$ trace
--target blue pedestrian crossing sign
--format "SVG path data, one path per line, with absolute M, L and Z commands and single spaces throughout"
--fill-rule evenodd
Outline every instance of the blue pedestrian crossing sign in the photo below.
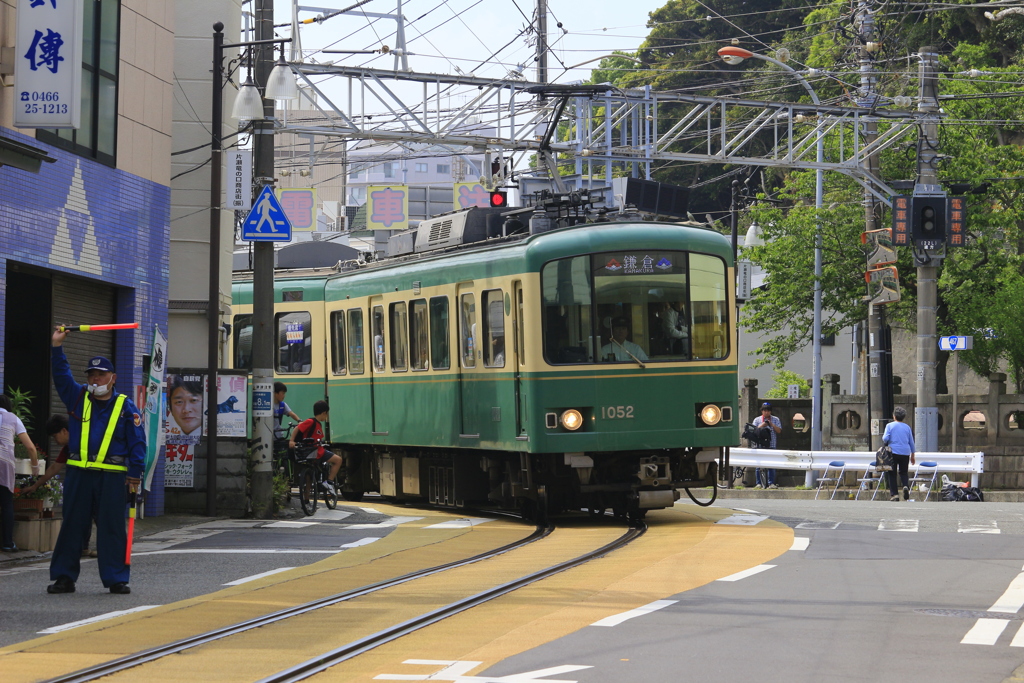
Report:
M 248 241 L 290 241 L 292 237 L 292 227 L 279 201 L 270 186 L 266 185 L 254 203 L 252 209 L 242 225 L 241 238 Z

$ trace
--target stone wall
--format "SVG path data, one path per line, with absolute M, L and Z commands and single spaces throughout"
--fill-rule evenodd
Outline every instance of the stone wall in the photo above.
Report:
M 248 513 L 248 504 L 246 488 L 247 454 L 247 443 L 245 438 L 219 438 L 217 448 L 216 507 L 217 516 L 242 517 Z M 193 488 L 165 488 L 165 509 L 167 513 L 206 515 L 207 472 L 206 443 L 205 439 L 195 447 L 195 463 L 194 484 Z

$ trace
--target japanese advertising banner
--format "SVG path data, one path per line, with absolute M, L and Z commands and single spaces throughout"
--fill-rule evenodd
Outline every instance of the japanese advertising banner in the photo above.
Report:
M 367 191 L 367 200 L 366 209 L 368 229 L 406 230 L 409 226 L 408 213 L 408 187 L 403 185 L 396 186 L 368 186 Z
M 144 421 L 147 443 L 147 451 L 143 484 L 144 489 L 152 491 L 152 481 L 158 454 L 164 443 L 163 417 L 164 413 L 164 393 L 162 389 L 165 372 L 166 352 L 166 342 L 158 327 L 155 327 L 150 359 L 150 366 L 146 384 L 143 405 Z
M 203 434 L 204 389 L 205 383 L 203 374 L 172 374 L 167 376 L 167 410 L 164 421 L 164 430 L 166 446 L 165 477 L 165 488 L 180 487 L 190 488 L 194 486 L 194 451 Z
M 457 183 L 453 185 L 453 209 L 457 211 L 467 209 L 473 207 L 490 207 L 490 193 L 478 182 L 474 183 Z
M 232 375 L 217 373 L 217 432 L 219 437 L 245 437 L 247 426 L 247 375 Z M 205 415 L 208 415 L 208 410 L 204 415 L 204 432 L 207 432 Z M 204 375 L 204 387 L 208 386 L 208 378 Z
M 14 128 L 79 128 L 81 95 L 83 11 L 83 0 L 17 0 L 16 20 Z
M 291 224 L 293 231 L 312 231 L 316 229 L 317 223 L 317 213 L 316 190 L 311 188 L 276 189 L 277 197 L 284 212 Z

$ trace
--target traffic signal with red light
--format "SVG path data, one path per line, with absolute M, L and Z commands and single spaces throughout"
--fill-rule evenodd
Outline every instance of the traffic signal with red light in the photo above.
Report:
M 507 192 L 503 191 L 490 191 L 490 207 L 503 208 L 508 207 Z

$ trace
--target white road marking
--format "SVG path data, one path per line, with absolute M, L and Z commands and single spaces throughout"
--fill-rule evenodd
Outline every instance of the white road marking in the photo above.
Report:
M 997 619 L 979 618 L 974 626 L 964 637 L 960 644 L 994 645 L 1006 627 L 1009 622 L 1005 619 Z
M 1014 614 L 1018 612 L 1024 604 L 1024 572 L 1016 576 L 1011 582 L 1008 588 L 988 611 L 994 612 Z
M 289 521 L 279 521 L 272 523 L 266 524 L 261 528 L 301 528 L 320 524 L 320 522 Z
M 354 513 L 341 510 L 333 510 L 325 508 L 319 508 L 313 516 L 313 520 L 336 521 L 344 519 L 352 515 Z
M 806 522 L 798 524 L 795 528 L 797 529 L 816 530 L 821 529 L 828 530 L 832 530 L 836 529 L 840 526 L 841 522 L 823 521 L 817 522 Z
M 372 514 L 384 514 L 373 508 L 365 507 L 360 507 L 359 509 L 363 510 L 365 512 Z
M 443 529 L 466 528 L 485 523 L 494 520 L 479 518 L 463 518 L 461 519 L 451 520 L 436 524 L 423 527 L 426 529 Z
M 790 550 L 795 551 L 801 551 L 805 550 L 809 547 L 810 537 L 803 537 L 795 536 L 793 543 Z
M 49 564 L 40 564 L 36 565 L 29 565 L 0 570 L 0 576 L 13 575 L 36 570 L 48 568 Z
M 368 529 L 378 529 L 388 527 L 393 527 L 398 525 L 423 519 L 423 517 L 393 517 L 379 523 L 369 524 L 357 524 L 345 525 L 344 528 L 349 529 L 357 529 L 361 530 Z
M 381 537 L 366 537 L 350 543 L 339 546 L 342 548 L 353 548 L 362 546 L 367 545 L 381 539 Z
M 757 515 L 762 514 L 758 511 L 738 508 L 734 508 L 735 511 L 749 514 L 753 514 Z
M 464 683 L 578 683 L 574 680 L 549 678 L 547 677 L 592 668 L 588 665 L 564 665 L 503 676 L 469 676 L 465 674 L 483 662 L 409 659 L 402 662 L 404 665 L 442 667 L 430 673 L 402 674 L 385 673 L 375 676 L 374 680 L 403 681 L 444 681 Z
M 284 567 L 243 578 L 223 584 L 225 586 L 235 586 L 283 572 L 293 569 L 295 567 Z
M 52 634 L 61 632 L 81 626 L 98 622 L 118 617 L 124 615 L 159 607 L 159 605 L 145 605 L 129 609 L 111 612 L 99 615 L 94 617 L 57 626 L 42 630 L 36 633 L 43 634 Z
M 139 553 L 133 552 L 133 556 L 140 556 L 178 554 L 332 554 L 340 552 L 335 548 L 315 549 L 297 549 L 263 548 L 193 548 L 191 549 L 170 549 Z
M 907 520 L 901 519 L 894 520 L 884 519 L 880 521 L 877 531 L 918 532 L 920 521 L 916 519 Z
M 638 608 L 604 618 L 590 625 L 593 626 L 612 627 L 618 625 L 626 621 L 664 608 L 676 603 L 678 601 L 672 600 L 658 600 Z
M 1000 534 L 1001 530 L 998 528 L 998 524 L 995 520 L 983 522 L 968 523 L 961 520 L 958 523 L 958 532 L 963 533 L 975 533 Z
M 745 515 L 734 515 L 717 521 L 716 524 L 729 525 L 755 525 L 769 517 L 762 515 Z
M 719 581 L 725 581 L 734 582 L 760 573 L 776 566 L 777 565 L 772 565 L 762 564 L 746 570 L 724 577 L 717 579 Z
M 1018 630 L 1010 644 L 1013 647 L 1024 647 L 1024 623 Z

